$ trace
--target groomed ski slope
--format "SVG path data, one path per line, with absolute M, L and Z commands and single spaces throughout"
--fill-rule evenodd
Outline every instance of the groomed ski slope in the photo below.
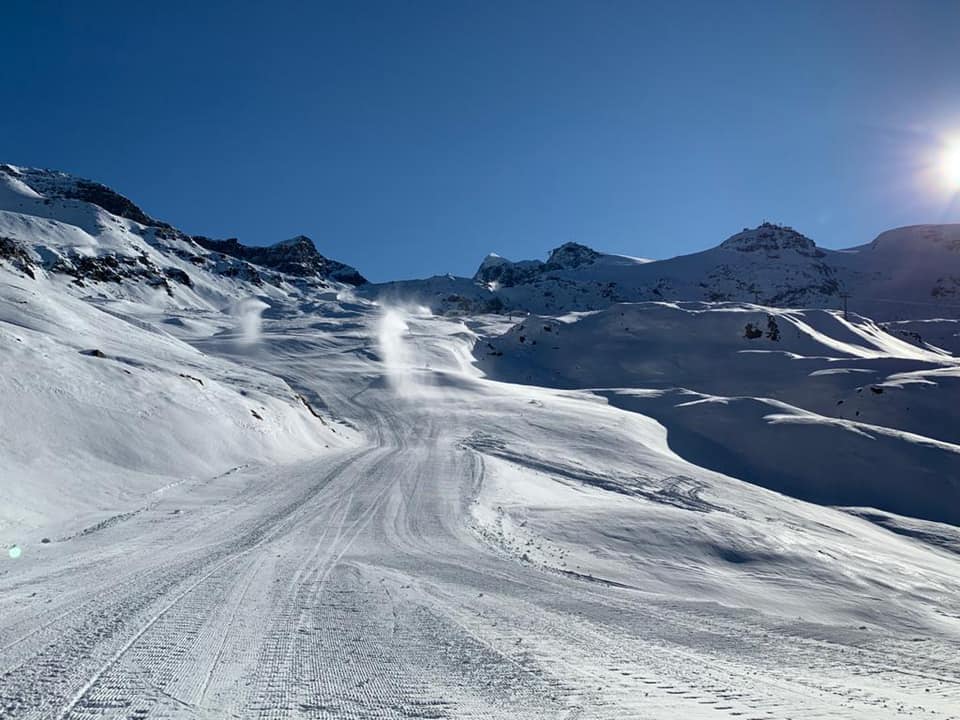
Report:
M 139 311 L 144 327 L 163 327 L 177 351 L 156 365 L 180 368 L 182 347 L 195 348 L 194 366 L 215 377 L 221 394 L 252 383 L 235 369 L 264 374 L 257 389 L 275 416 L 302 428 L 295 404 L 270 400 L 295 390 L 311 400 L 326 418 L 308 454 L 277 461 L 278 440 L 251 433 L 249 460 L 217 474 L 193 464 L 182 482 L 88 500 L 90 525 L 78 529 L 39 502 L 30 521 L 6 526 L 3 541 L 18 539 L 23 555 L 0 565 L 0 717 L 34 720 L 96 718 L 867 718 L 960 717 L 960 533 L 953 526 L 870 511 L 851 511 L 807 503 L 687 462 L 671 449 L 664 423 L 607 402 L 615 384 L 587 382 L 601 393 L 567 383 L 513 384 L 482 375 L 470 355 L 478 331 L 490 336 L 509 329 L 502 319 L 452 320 L 340 300 L 308 313 L 282 308 L 266 313 L 255 343 L 239 343 L 241 329 L 218 313 Z M 208 399 L 214 410 L 247 401 L 243 396 Z M 47 521 L 63 534 L 41 544 Z M 227 447 L 221 459 L 230 464 L 243 453 Z M 908 360 L 929 371 L 935 364 L 925 356 Z M 103 365 L 126 353 L 108 347 Z

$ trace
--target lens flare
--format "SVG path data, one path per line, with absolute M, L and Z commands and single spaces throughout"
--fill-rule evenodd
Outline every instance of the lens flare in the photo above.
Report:
M 942 160 L 942 166 L 943 176 L 946 183 L 950 190 L 960 191 L 960 140 L 947 147 Z
M 11 559 L 18 559 L 21 555 L 21 550 L 18 546 L 14 546 L 9 549 L 8 554 Z

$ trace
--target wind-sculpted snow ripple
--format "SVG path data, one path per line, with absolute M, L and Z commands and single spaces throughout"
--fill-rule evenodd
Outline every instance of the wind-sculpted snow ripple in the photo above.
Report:
M 462 442 L 463 447 L 473 449 L 556 477 L 613 492 L 697 512 L 711 512 L 722 508 L 702 498 L 699 494 L 708 487 L 706 483 L 687 476 L 669 476 L 658 478 L 637 475 L 627 476 L 617 476 L 575 467 L 558 462 L 551 462 L 531 456 L 527 453 L 511 450 L 505 440 L 480 432 L 473 434 Z

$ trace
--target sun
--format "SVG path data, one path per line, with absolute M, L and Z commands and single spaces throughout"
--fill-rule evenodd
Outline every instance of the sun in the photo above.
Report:
M 944 181 L 950 190 L 955 191 L 960 191 L 960 141 L 957 141 L 946 147 L 942 159 L 942 169 Z

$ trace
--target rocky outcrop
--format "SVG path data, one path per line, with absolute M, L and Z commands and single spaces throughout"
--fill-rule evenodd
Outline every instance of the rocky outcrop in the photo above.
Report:
M 0 171 L 17 179 L 48 199 L 73 199 L 91 203 L 117 216 L 129 219 L 147 226 L 171 227 L 166 223 L 153 219 L 129 199 L 103 184 L 77 177 L 58 171 L 28 168 L 15 168 L 9 165 L 0 164 Z
M 368 282 L 355 268 L 322 256 L 308 237 L 301 235 L 269 247 L 246 246 L 235 239 L 217 240 L 201 236 L 193 237 L 164 222 L 151 217 L 129 199 L 105 185 L 58 171 L 0 164 L 0 184 L 8 191 L 2 196 L 9 200 L 8 211 L 46 218 L 72 225 L 77 224 L 77 209 L 86 210 L 80 215 L 88 217 L 91 206 L 102 210 L 78 226 L 94 240 L 80 243 L 82 250 L 65 243 L 62 247 L 42 247 L 36 243 L 24 244 L 25 238 L 15 235 L 20 244 L 11 239 L 0 244 L 0 260 L 29 275 L 37 265 L 49 271 L 72 276 L 76 284 L 133 281 L 163 288 L 172 295 L 172 283 L 191 288 L 203 284 L 194 270 L 243 281 L 261 288 L 265 283 L 277 286 L 302 279 L 299 284 L 326 287 L 330 281 L 362 286 Z M 128 224 L 110 220 L 109 215 L 134 221 Z
M 155 265 L 146 254 L 135 256 L 107 255 L 91 256 L 70 255 L 53 259 L 46 268 L 52 272 L 69 275 L 77 286 L 84 287 L 89 283 L 120 283 L 126 281 L 139 281 L 144 282 L 151 287 L 160 288 L 173 296 L 173 292 L 169 280 L 192 288 L 193 283 L 189 275 L 180 269 L 171 267 L 161 268 Z
M 27 252 L 21 245 L 11 238 L 0 236 L 0 261 L 8 263 L 18 270 L 31 278 L 35 278 L 33 260 Z
M 752 229 L 747 229 L 730 237 L 720 245 L 720 249 L 733 250 L 746 253 L 764 253 L 775 256 L 779 253 L 785 251 L 793 251 L 801 255 L 812 257 L 822 257 L 826 254 L 818 248 L 813 240 L 787 226 L 764 222 L 759 227 Z
M 301 235 L 289 240 L 265 247 L 249 246 L 241 244 L 237 239 L 216 240 L 201 236 L 194 236 L 192 240 L 202 247 L 212 251 L 243 260 L 258 266 L 296 277 L 329 279 L 353 285 L 361 285 L 368 282 L 355 268 L 325 257 L 318 252 L 312 240 Z
M 494 254 L 488 255 L 481 264 L 474 276 L 473 280 L 489 287 L 507 288 L 535 281 L 546 273 L 557 271 L 574 269 L 595 262 L 602 254 L 582 244 L 568 242 L 552 250 L 546 262 L 535 260 L 513 262 Z
M 544 262 L 537 260 L 512 262 L 495 254 L 490 254 L 483 261 L 473 277 L 474 281 L 490 287 L 511 287 L 532 281 L 543 272 Z
M 601 257 L 601 253 L 586 246 L 575 242 L 568 242 L 553 250 L 544 266 L 546 271 L 577 268 L 594 262 Z

